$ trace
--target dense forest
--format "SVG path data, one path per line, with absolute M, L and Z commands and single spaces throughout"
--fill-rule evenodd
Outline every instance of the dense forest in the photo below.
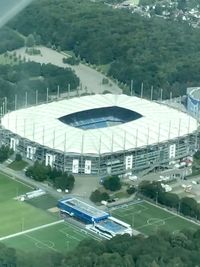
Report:
M 142 81 L 144 85 L 144 94 L 149 95 L 151 84 L 156 88 L 163 88 L 163 96 L 169 97 L 169 91 L 173 91 L 174 95 L 184 94 L 187 86 L 198 86 L 200 83 L 200 35 L 198 29 L 194 29 L 186 23 L 169 21 L 159 18 L 145 18 L 125 10 L 114 9 L 102 3 L 98 3 L 86 0 L 36 0 L 28 7 L 15 19 L 9 24 L 13 29 L 17 30 L 26 36 L 34 32 L 41 37 L 42 43 L 46 45 L 54 45 L 64 50 L 73 50 L 76 55 L 93 64 L 107 66 L 109 75 L 127 84 L 132 80 L 135 91 L 139 93 Z
M 58 67 L 51 64 L 43 64 L 32 62 L 22 62 L 19 64 L 8 65 L 10 64 L 0 65 L 0 96 L 1 102 L 4 97 L 8 97 L 10 106 L 13 110 L 15 95 L 16 93 L 19 105 L 25 105 L 25 95 L 27 91 L 28 100 L 27 98 L 28 103 L 35 103 L 36 99 L 36 90 L 38 90 L 38 101 L 46 100 L 47 86 L 49 89 L 49 94 L 56 94 L 57 90 L 58 84 L 61 92 L 67 92 L 68 83 L 73 91 L 79 84 L 79 80 L 75 74 L 71 69 Z
M 11 29 L 7 27 L 4 27 L 0 29 L 0 41 L 1 39 L 0 46 L 0 54 L 5 52 L 7 51 L 11 51 L 13 50 L 21 47 L 24 46 L 24 38 L 19 35 L 18 33 Z
M 0 264 L 4 266 L 31 267 L 35 266 L 40 267 L 48 266 L 49 267 L 177 267 L 200 267 L 200 230 L 194 233 L 188 230 L 180 232 L 176 232 L 169 234 L 168 232 L 162 231 L 147 238 L 143 236 L 131 237 L 127 235 L 117 236 L 110 240 L 106 241 L 98 242 L 90 239 L 82 241 L 74 250 L 64 254 L 53 252 L 49 253 L 41 252 L 36 255 L 17 252 L 13 249 L 8 248 L 3 245 L 0 245 Z

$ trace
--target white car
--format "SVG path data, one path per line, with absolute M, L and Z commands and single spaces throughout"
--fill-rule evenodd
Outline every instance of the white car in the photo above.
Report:
M 61 189 L 57 189 L 57 192 L 61 193 L 63 191 Z
M 139 178 L 135 175 L 131 175 L 133 176 L 129 176 L 129 180 L 134 181 L 135 181 Z

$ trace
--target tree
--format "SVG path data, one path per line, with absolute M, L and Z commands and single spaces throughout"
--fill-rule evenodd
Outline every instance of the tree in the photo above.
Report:
M 115 191 L 120 189 L 121 187 L 121 182 L 119 177 L 115 175 L 113 176 L 108 177 L 104 180 L 103 184 L 105 188 L 111 191 Z
M 35 39 L 33 34 L 29 34 L 26 39 L 26 47 L 33 47 L 35 44 Z
M 21 154 L 17 153 L 15 157 L 15 161 L 21 161 L 22 159 L 22 158 Z
M 148 197 L 153 199 L 157 201 L 159 200 L 159 196 L 164 192 L 164 189 L 162 187 L 160 182 L 154 181 L 145 181 L 145 180 L 143 181 L 139 184 L 138 191 Z
M 42 182 L 42 181 L 47 180 L 50 170 L 50 167 L 49 166 L 45 166 L 44 163 L 39 163 L 37 160 L 32 167 L 31 165 L 28 169 L 27 169 L 25 174 L 29 177 L 34 179 L 34 180 Z
M 106 201 L 110 198 L 108 193 L 106 192 L 102 192 L 102 193 L 98 190 L 96 190 L 92 192 L 90 198 L 91 201 L 95 203 L 102 202 L 100 201 L 104 200 Z
M 95 203 L 100 202 L 101 202 L 101 192 L 99 190 L 95 190 L 95 191 L 91 193 L 90 200 Z
M 67 189 L 71 191 L 73 188 L 75 181 L 75 180 L 74 176 L 65 172 L 66 173 L 64 173 L 60 176 L 56 177 L 54 182 L 54 186 L 58 189 L 58 188 L 64 191 L 65 190 Z
M 10 147 L 5 145 L 2 145 L 0 148 L 0 162 L 3 162 L 9 158 L 14 152 L 11 148 L 10 150 Z
M 131 186 L 126 190 L 129 195 L 131 195 L 135 193 L 136 192 L 136 188 L 133 186 Z
M 178 195 L 173 193 L 167 192 L 163 192 L 165 193 L 160 193 L 158 197 L 158 202 L 167 206 L 173 208 L 177 209 L 179 205 L 180 200 L 179 199 Z
M 185 215 L 187 216 L 196 217 L 197 213 L 196 210 L 197 212 L 197 208 L 198 206 L 196 200 L 192 198 L 188 197 L 185 197 L 181 199 L 180 211 Z

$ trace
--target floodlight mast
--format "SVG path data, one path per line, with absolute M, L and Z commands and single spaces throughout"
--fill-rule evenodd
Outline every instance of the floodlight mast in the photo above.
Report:
M 142 100 L 143 97 L 143 81 L 141 84 L 141 95 L 140 96 Z
M 153 98 L 153 86 L 151 86 L 151 94 L 150 99 L 152 102 Z
M 15 105 L 14 109 L 17 110 L 17 94 L 15 94 L 15 98 L 14 103 L 15 101 Z
M 57 101 L 60 97 L 60 88 L 58 84 L 57 89 Z
M 70 84 L 68 84 L 68 100 L 70 97 Z
M 131 80 L 131 87 L 130 85 L 131 92 L 131 96 L 133 96 L 133 80 Z
M 36 90 L 35 97 L 35 103 L 37 106 L 38 102 L 38 90 Z
M 46 97 L 46 103 L 48 103 L 49 97 L 49 88 L 47 86 Z
M 27 107 L 28 103 L 28 94 L 26 90 L 25 95 L 25 107 Z

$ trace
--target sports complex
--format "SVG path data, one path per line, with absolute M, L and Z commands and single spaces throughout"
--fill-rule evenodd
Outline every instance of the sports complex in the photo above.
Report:
M 147 100 L 133 96 L 108 94 L 102 95 L 97 94 L 92 96 L 85 96 L 62 100 L 21 109 L 4 114 L 1 120 L 1 140 L 2 144 L 8 144 L 13 150 L 21 153 L 26 159 L 45 161 L 46 165 L 53 166 L 67 172 L 91 175 L 89 174 L 104 176 L 110 174 L 120 174 L 136 172 L 146 169 L 169 165 L 170 163 L 193 154 L 197 146 L 197 121 L 187 114 L 154 101 Z
M 36 251 L 40 253 L 41 249 L 44 251 L 65 252 L 71 250 L 77 246 L 82 240 L 87 239 L 100 241 L 106 237 L 101 235 L 91 229 L 87 229 L 86 226 L 91 225 L 91 221 L 82 228 L 71 216 L 67 216 L 64 221 L 58 213 L 50 212 L 57 204 L 57 199 L 52 200 L 51 196 L 47 195 L 36 198 L 29 201 L 20 201 L 15 198 L 17 194 L 22 195 L 32 190 L 29 186 L 0 173 L 0 208 L 3 215 L 0 218 L 1 229 L 0 227 L 0 241 L 6 244 L 7 246 L 16 248 L 19 251 L 25 252 Z M 100 221 L 94 224 L 105 227 L 105 221 L 109 216 L 117 219 L 132 227 L 136 231 L 149 235 L 159 230 L 167 230 L 175 233 L 185 229 L 197 230 L 200 226 L 199 225 L 176 214 L 160 208 L 145 201 L 137 200 L 128 204 L 113 208 L 106 212 L 97 210 L 97 209 L 74 199 L 69 198 L 65 204 L 64 209 L 68 210 L 72 204 L 74 208 L 70 212 L 78 211 L 81 207 L 81 211 L 85 211 L 85 215 L 89 215 L 89 218 L 102 218 L 103 226 Z M 66 199 L 59 202 L 61 203 L 66 201 Z M 108 226 L 110 230 L 110 224 L 107 224 Z M 116 229 L 118 232 L 118 226 Z

